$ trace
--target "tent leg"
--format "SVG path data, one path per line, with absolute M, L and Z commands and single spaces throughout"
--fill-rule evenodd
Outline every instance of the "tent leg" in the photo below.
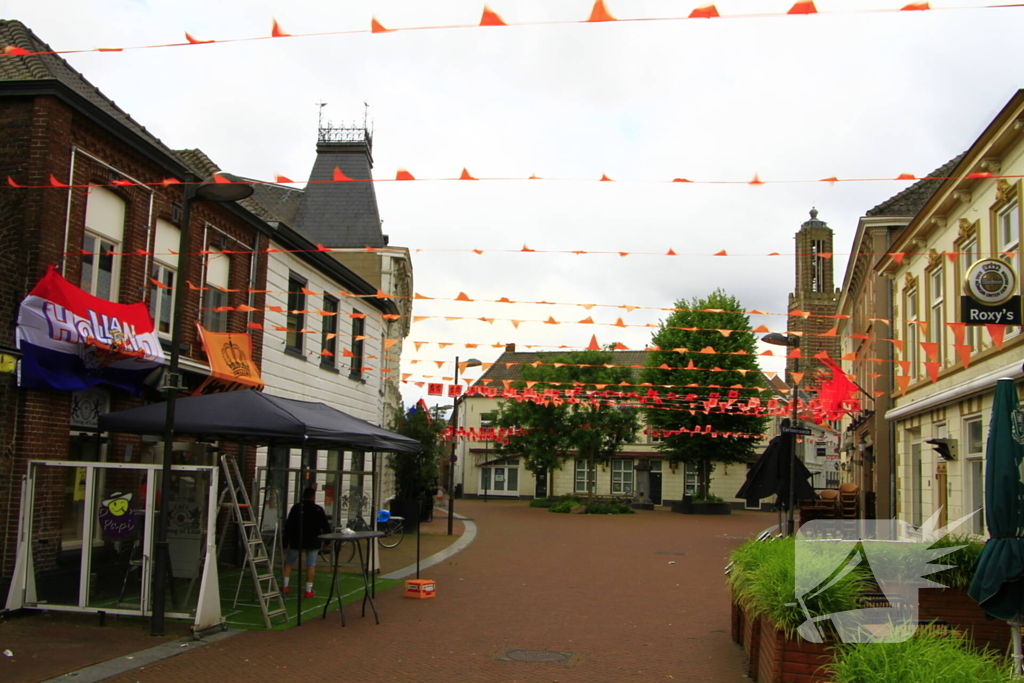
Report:
M 1012 644 L 1013 648 L 1012 661 L 1012 676 L 1016 679 L 1024 679 L 1024 653 L 1022 653 L 1022 644 L 1021 627 L 1024 626 L 1024 620 L 1017 620 L 1008 622 L 1012 630 Z

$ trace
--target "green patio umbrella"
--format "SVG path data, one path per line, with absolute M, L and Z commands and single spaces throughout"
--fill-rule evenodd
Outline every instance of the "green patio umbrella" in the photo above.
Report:
M 1009 622 L 1012 628 L 1016 673 L 1022 673 L 1020 626 L 1024 623 L 1024 485 L 1021 480 L 1021 466 L 1024 455 L 1024 427 L 1022 423 L 1016 386 L 1012 379 L 998 379 L 995 393 L 986 452 L 985 513 L 990 536 L 976 564 L 975 573 L 968 593 L 988 615 Z

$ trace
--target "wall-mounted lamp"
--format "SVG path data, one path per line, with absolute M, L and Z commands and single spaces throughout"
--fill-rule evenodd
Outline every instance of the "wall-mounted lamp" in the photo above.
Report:
M 857 443 L 857 449 L 860 453 L 864 453 L 868 445 L 867 441 L 862 437 Z
M 669 462 L 669 465 L 670 469 L 673 473 L 677 471 L 678 465 L 678 463 L 674 462 Z

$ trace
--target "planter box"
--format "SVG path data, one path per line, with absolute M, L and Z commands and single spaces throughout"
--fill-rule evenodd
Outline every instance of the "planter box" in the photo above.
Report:
M 924 588 L 919 591 L 919 620 L 926 621 L 938 619 L 946 621 L 956 630 L 967 634 L 978 648 L 990 648 L 1000 654 L 1006 652 L 1011 639 L 1011 628 L 1002 620 L 988 620 L 984 612 L 973 599 L 968 596 L 965 588 Z
M 823 643 L 812 643 L 799 638 L 791 640 L 774 624 L 761 619 L 764 623 L 760 629 L 757 679 L 761 683 L 826 683 L 829 679 L 823 668 L 833 660 L 830 650 L 835 644 L 827 640 Z
M 740 616 L 739 633 L 747 660 L 746 675 L 754 681 L 758 681 L 761 630 L 762 618 L 750 619 L 748 614 L 743 608 L 739 606 Z
M 688 511 L 680 510 L 676 510 L 673 506 L 673 511 L 683 512 L 684 514 L 705 515 L 727 515 L 731 514 L 732 509 L 730 504 L 725 502 L 719 503 L 690 503 Z

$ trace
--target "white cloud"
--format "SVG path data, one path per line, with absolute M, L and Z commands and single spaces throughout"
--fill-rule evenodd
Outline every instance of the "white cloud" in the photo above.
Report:
M 924 174 L 965 150 L 1024 80 L 1017 48 L 1024 11 L 974 10 L 447 30 L 330 36 L 69 56 L 70 63 L 172 147 L 202 147 L 227 170 L 255 177 L 306 177 L 314 157 L 318 100 L 333 120 L 362 121 L 365 100 L 375 127 L 375 175 L 390 179 L 400 165 L 422 178 L 456 177 L 464 166 L 478 176 L 573 178 L 577 181 L 379 183 L 380 212 L 393 243 L 425 251 L 414 254 L 416 290 L 431 296 L 453 296 L 462 290 L 478 298 L 663 306 L 722 286 L 752 308 L 783 313 L 793 284 L 793 258 L 758 255 L 793 251 L 793 236 L 813 204 L 836 232 L 836 280 L 840 281 L 858 216 L 907 186 L 899 182 L 718 186 L 654 183 L 681 176 L 693 179 L 806 179 Z M 244 1 L 207 2 L 98 0 L 89 3 L 12 0 L 5 16 L 21 19 L 56 49 L 182 41 L 184 30 L 204 39 L 269 35 L 272 15 L 291 33 L 366 29 L 373 14 L 388 27 L 478 22 L 483 2 L 465 0 L 431 3 L 396 0 L 345 3 Z M 649 337 L 648 330 L 593 326 L 428 321 L 414 325 L 410 339 L 454 342 L 586 345 L 591 335 L 640 347 Z M 616 319 L 612 310 L 418 302 L 418 314 Z M 590 14 L 591 0 L 495 2 L 489 4 L 509 22 L 579 20 Z M 703 1 L 607 1 L 618 17 L 681 16 Z M 498 254 L 526 243 L 536 249 L 680 252 L 680 257 Z M 498 350 L 425 347 L 417 354 L 408 343 L 406 357 L 445 360 L 459 354 L 492 361 Z M 718 1 L 721 13 L 785 12 L 792 0 Z M 864 2 L 818 0 L 819 11 L 866 7 Z M 657 322 L 657 311 L 624 313 L 626 322 Z M 483 256 L 434 249 L 487 249 Z M 754 320 L 779 329 L 784 316 Z M 896 7 L 900 0 L 873 0 L 871 7 Z M 603 172 L 619 182 L 595 183 Z M 709 257 L 724 247 L 733 257 Z

